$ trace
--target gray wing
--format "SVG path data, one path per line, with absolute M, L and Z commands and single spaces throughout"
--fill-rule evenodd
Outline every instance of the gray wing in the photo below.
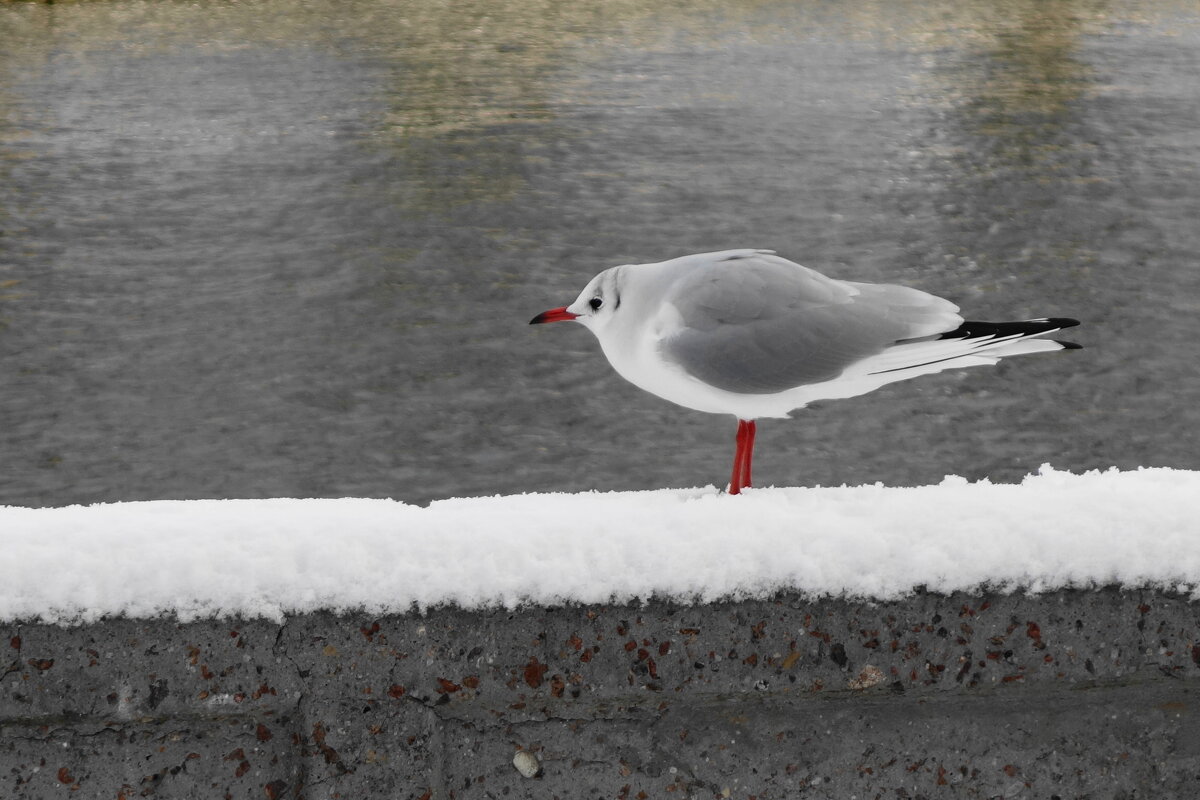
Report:
M 838 281 L 764 251 L 747 251 L 699 265 L 678 282 L 666 300 L 680 312 L 682 329 L 659 344 L 665 355 L 697 378 L 719 389 L 746 394 L 769 394 L 838 377 L 850 364 L 884 351 L 899 340 L 934 335 L 954 328 L 962 322 L 953 303 L 917 290 L 899 286 Z

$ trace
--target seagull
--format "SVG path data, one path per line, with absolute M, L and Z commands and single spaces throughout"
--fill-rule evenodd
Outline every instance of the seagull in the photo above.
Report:
M 993 364 L 1007 356 L 1081 347 L 1077 344 L 1039 337 L 1080 323 L 1072 318 L 1046 318 L 1000 323 L 964 321 L 955 303 L 910 287 L 837 280 L 783 258 L 770 250 L 742 249 L 689 255 L 657 263 L 615 266 L 596 274 L 572 304 L 539 313 L 529 324 L 574 321 L 592 331 L 615 372 L 638 387 L 681 406 L 704 412 L 735 415 L 738 422 L 729 491 L 734 496 L 752 484 L 752 457 L 758 418 L 782 418 L 814 401 L 855 397 L 890 383 L 954 368 Z

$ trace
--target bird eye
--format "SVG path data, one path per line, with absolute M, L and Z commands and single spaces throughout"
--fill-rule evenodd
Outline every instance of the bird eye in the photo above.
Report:
M 597 310 L 601 308 L 603 304 L 602 298 L 598 297 L 594 297 L 589 301 L 589 305 L 593 310 Z

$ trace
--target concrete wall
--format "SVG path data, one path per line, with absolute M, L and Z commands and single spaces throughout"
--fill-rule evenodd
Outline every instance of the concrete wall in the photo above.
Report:
M 1200 796 L 1200 605 L 1161 592 L 1108 590 L 1025 595 L 927 595 L 881 604 L 785 595 L 775 599 L 685 607 L 671 603 L 468 612 L 453 609 L 389 617 L 305 615 L 276 624 L 259 620 L 219 621 L 113 620 L 74 629 L 27 623 L 0 625 L 0 798 L 622 798 L 1080 798 L 1192 798 Z M 521 749 L 535 756 L 541 773 L 526 778 L 513 765 Z

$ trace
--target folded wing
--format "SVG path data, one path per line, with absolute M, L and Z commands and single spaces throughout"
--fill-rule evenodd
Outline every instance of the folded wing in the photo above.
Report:
M 956 329 L 963 321 L 955 304 L 918 290 L 893 285 L 857 283 L 835 280 L 765 251 L 737 251 L 698 265 L 677 282 L 665 300 L 677 309 L 682 324 L 659 343 L 665 355 L 694 377 L 720 389 L 743 394 L 771 394 L 836 378 L 851 366 L 872 359 L 900 341 L 938 335 Z

